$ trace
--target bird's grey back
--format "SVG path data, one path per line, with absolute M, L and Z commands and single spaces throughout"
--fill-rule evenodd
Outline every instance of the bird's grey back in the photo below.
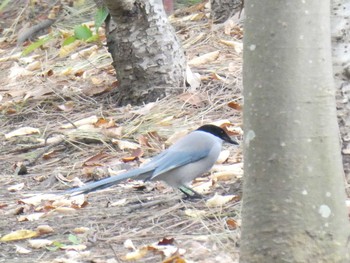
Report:
M 160 156 L 158 156 L 150 162 L 150 165 L 155 165 L 156 167 L 150 180 L 161 180 L 173 187 L 178 187 L 182 185 L 186 185 L 197 177 L 208 171 L 214 164 L 220 154 L 222 143 L 221 139 L 208 133 L 201 131 L 195 131 L 182 138 L 167 150 Z

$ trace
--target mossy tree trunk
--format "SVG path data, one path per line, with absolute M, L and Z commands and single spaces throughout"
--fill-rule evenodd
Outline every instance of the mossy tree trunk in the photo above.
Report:
M 161 0 L 152 0 L 148 1 L 136 0 L 103 0 L 108 8 L 114 23 L 107 21 L 107 44 L 113 59 L 113 65 L 116 70 L 119 84 L 118 97 L 118 104 L 140 104 L 156 100 L 164 97 L 170 94 L 179 94 L 183 89 L 185 80 L 186 60 L 182 49 L 172 27 L 168 21 Z
M 280 262 L 319 262 L 350 262 L 349 249 L 350 228 L 345 203 L 344 181 L 335 100 L 330 39 L 330 2 L 326 0 L 290 1 L 275 1 L 245 0 L 244 72 L 243 77 L 245 103 L 244 108 L 244 165 L 245 177 L 243 192 L 241 255 L 240 263 Z

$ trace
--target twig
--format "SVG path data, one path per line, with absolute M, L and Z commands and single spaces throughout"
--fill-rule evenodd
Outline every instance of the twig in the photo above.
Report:
M 25 164 L 28 166 L 30 166 L 36 163 L 40 157 L 50 150 L 51 149 L 59 145 L 63 142 L 65 141 L 65 139 L 61 139 L 61 140 L 48 146 L 44 149 L 31 161 Z
M 146 203 L 142 203 L 134 205 L 127 207 L 126 212 L 130 213 L 136 210 L 143 208 L 148 208 L 157 205 L 170 202 L 173 201 L 181 200 L 181 196 L 176 197 L 171 199 L 166 199 L 151 201 Z
M 110 248 L 111 248 L 115 256 L 115 258 L 118 263 L 120 263 L 119 258 L 113 246 L 111 245 L 113 244 L 110 244 Z

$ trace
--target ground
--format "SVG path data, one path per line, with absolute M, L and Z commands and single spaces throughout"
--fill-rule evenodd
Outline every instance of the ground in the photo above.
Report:
M 116 107 L 114 94 L 117 84 L 109 55 L 104 45 L 103 30 L 99 29 L 101 42 L 77 42 L 68 51 L 61 48 L 63 39 L 73 32 L 72 26 L 91 20 L 93 9 L 88 2 L 76 13 L 74 7 L 64 7 L 65 16 L 60 18 L 52 27 L 53 39 L 27 56 L 18 56 L 29 43 L 16 47 L 16 38 L 21 22 L 40 9 L 45 15 L 52 6 L 32 7 L 16 1 L 2 13 L 0 47 L 0 74 L 2 82 L 0 90 L 0 130 L 2 138 L 0 152 L 0 238 L 19 230 L 30 230 L 25 234 L 34 235 L 21 238 L 17 236 L 11 241 L 1 242 L 0 262 L 124 262 L 128 256 L 133 262 L 235 262 L 238 258 L 238 247 L 240 219 L 240 184 L 239 179 L 242 174 L 241 149 L 225 145 L 227 156 L 208 174 L 194 182 L 197 190 L 204 193 L 204 199 L 188 200 L 179 192 L 160 183 L 127 182 L 111 188 L 74 199 L 59 195 L 41 196 L 61 192 L 82 182 L 99 179 L 121 169 L 138 166 L 142 162 L 159 152 L 185 133 L 203 124 L 214 122 L 226 125 L 237 139 L 241 141 L 241 28 L 233 22 L 219 25 L 213 24 L 206 16 L 208 10 L 199 6 L 187 12 L 179 12 L 171 20 L 186 50 L 189 61 L 198 56 L 208 54 L 204 62 L 190 62 L 193 73 L 199 74 L 202 84 L 198 88 L 195 84 L 178 97 L 169 97 L 154 103 L 138 107 L 128 106 L 120 108 Z M 215 195 L 229 197 L 224 201 L 209 202 Z M 23 135 L 10 133 L 25 127 Z M 41 244 L 33 243 L 38 239 L 44 240 Z

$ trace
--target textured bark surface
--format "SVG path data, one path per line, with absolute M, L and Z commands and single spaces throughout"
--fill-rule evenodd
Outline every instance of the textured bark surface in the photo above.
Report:
M 345 202 L 345 195 L 335 100 L 330 39 L 330 2 L 314 0 L 303 1 L 245 0 L 244 66 L 243 70 L 244 98 L 244 177 L 242 219 L 241 263 L 282 262 L 307 263 L 315 262 L 322 263 L 350 262 L 349 249 L 349 241 L 350 230 Z
M 350 0 L 332 0 L 332 43 L 333 67 L 335 79 L 338 113 L 338 118 L 342 142 L 342 149 L 344 169 L 346 177 L 348 183 L 350 183 L 350 43 L 350 26 L 349 22 L 350 10 Z M 350 194 L 350 189 L 348 189 L 348 194 Z
M 105 0 L 105 3 L 109 10 L 112 19 L 107 22 L 107 44 L 110 52 L 113 58 L 113 66 L 115 67 L 119 84 L 118 99 L 117 103 L 122 105 L 129 104 L 140 104 L 156 100 L 165 97 L 166 95 L 180 93 L 183 89 L 185 77 L 186 62 L 184 54 L 172 27 L 168 22 L 161 0 L 142 1 L 140 0 Z
M 243 0 L 210 0 L 211 8 L 211 15 L 215 23 L 222 23 L 241 10 L 243 4 Z

